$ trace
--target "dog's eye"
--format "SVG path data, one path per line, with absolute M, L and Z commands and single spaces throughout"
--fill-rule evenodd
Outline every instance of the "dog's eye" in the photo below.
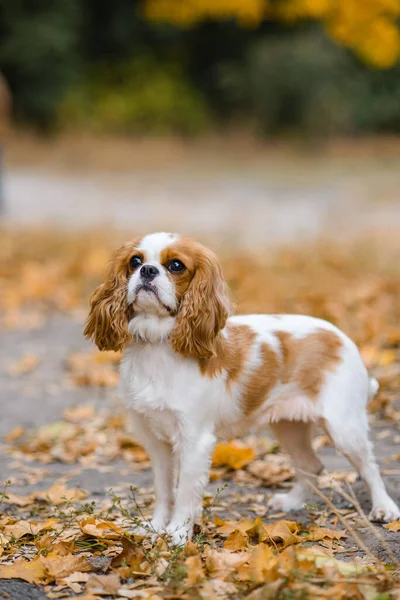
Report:
M 176 259 L 177 260 L 173 260 L 169 263 L 167 268 L 168 268 L 170 272 L 175 273 L 182 273 L 186 268 L 185 266 L 181 261 Z
M 142 263 L 143 262 L 141 257 L 139 256 L 132 256 L 129 262 L 129 266 L 133 269 L 135 269 L 141 265 Z

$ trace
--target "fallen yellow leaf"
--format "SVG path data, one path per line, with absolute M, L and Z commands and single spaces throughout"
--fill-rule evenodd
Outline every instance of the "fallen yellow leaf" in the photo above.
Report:
M 39 532 L 47 530 L 51 530 L 58 522 L 56 518 L 51 518 L 44 522 L 45 523 L 38 524 L 34 522 L 30 522 L 23 520 L 18 521 L 13 524 L 6 525 L 3 530 L 3 535 L 9 540 L 14 539 L 19 539 L 27 535 L 32 536 L 36 536 Z
M 12 565 L 0 565 L 0 579 L 11 579 L 18 578 L 30 583 L 39 584 L 45 584 L 51 581 L 47 570 L 38 557 L 29 562 L 22 559 L 18 559 Z
M 242 446 L 235 442 L 231 442 L 226 444 L 221 443 L 217 444 L 213 453 L 212 462 L 213 466 L 216 467 L 227 466 L 235 470 L 241 469 L 254 459 L 254 450 L 248 447 Z
M 208 573 L 211 578 L 224 579 L 227 577 L 242 565 L 248 561 L 249 556 L 247 552 L 243 552 L 233 553 L 227 550 L 222 550 L 210 549 L 206 555 L 206 565 Z
M 398 532 L 400 532 L 400 520 L 395 520 L 397 521 L 393 521 L 383 526 L 387 529 L 391 531 Z
M 249 465 L 248 470 L 251 474 L 263 480 L 263 484 L 270 486 L 292 479 L 294 476 L 294 470 L 289 461 L 285 456 L 271 454 L 262 460 L 256 460 Z
M 248 540 L 248 536 L 244 534 L 238 530 L 234 530 L 228 537 L 224 543 L 224 548 L 233 552 L 241 550 L 245 550 L 247 548 Z
M 51 581 L 58 581 L 68 576 L 77 571 L 82 572 L 92 571 L 93 567 L 84 556 L 70 554 L 61 556 L 52 550 L 46 557 L 42 556 L 39 557 L 42 564 Z
M 87 497 L 87 492 L 79 488 L 73 489 L 68 489 L 64 483 L 56 483 L 46 490 L 34 494 L 35 498 L 39 500 L 43 500 L 48 502 L 52 504 L 60 505 L 67 501 L 75 501 L 83 499 Z
M 296 535 L 298 531 L 298 527 L 296 523 L 291 521 L 282 520 L 269 524 L 265 524 L 264 528 L 267 533 L 268 537 L 273 541 L 277 543 L 282 544 L 282 549 L 289 545 L 295 544 L 303 540 L 300 536 Z
M 258 544 L 252 551 L 249 563 L 249 578 L 257 584 L 275 579 L 274 570 L 278 562 L 278 558 L 268 546 L 264 544 Z
M 261 542 L 265 541 L 273 543 L 274 545 L 279 544 L 282 549 L 289 545 L 295 544 L 303 540 L 301 537 L 297 535 L 298 527 L 295 522 L 283 520 L 274 522 L 274 523 L 263 524 L 261 518 L 257 518 L 254 522 L 251 527 L 245 530 L 249 537 L 257 540 L 257 542 Z
M 118 594 L 118 591 L 121 586 L 121 581 L 119 573 L 112 573 L 107 575 L 91 574 L 87 582 L 87 590 L 94 594 L 101 595 L 114 596 Z
M 347 537 L 346 531 L 340 530 L 333 530 L 328 528 L 314 527 L 310 527 L 308 531 L 307 537 L 302 539 L 306 539 L 310 541 L 319 541 L 325 539 L 332 539 L 338 540 Z
M 245 533 L 254 525 L 254 521 L 248 518 L 247 518 L 240 522 L 236 521 L 225 521 L 221 520 L 218 516 L 215 516 L 215 522 L 217 526 L 217 533 L 224 536 L 228 536 L 232 533 L 237 530 L 241 532 L 241 533 Z
M 92 517 L 79 522 L 79 526 L 82 532 L 87 535 L 98 538 L 103 539 L 107 539 L 111 540 L 120 539 L 124 534 L 124 530 L 118 526 L 114 523 L 109 521 L 103 521 Z
M 190 586 L 199 583 L 204 579 L 205 575 L 200 555 L 196 554 L 198 555 L 190 556 L 185 560 L 185 564 L 187 569 L 187 577 L 186 582 L 188 586 Z

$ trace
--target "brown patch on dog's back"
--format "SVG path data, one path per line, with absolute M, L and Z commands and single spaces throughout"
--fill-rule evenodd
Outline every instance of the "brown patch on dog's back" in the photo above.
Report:
M 339 353 L 342 343 L 338 335 L 334 332 L 320 328 L 302 338 L 295 338 L 289 332 L 280 331 L 275 333 L 281 345 L 283 362 L 281 376 L 282 383 L 295 383 L 307 396 L 313 400 L 317 398 L 325 381 L 325 372 L 333 372 L 340 360 Z
M 226 384 L 229 390 L 230 385 L 238 381 L 245 370 L 251 348 L 256 340 L 256 332 L 247 324 L 227 324 L 227 337 L 219 336 L 216 345 L 216 356 L 206 360 L 200 360 L 200 368 L 203 375 L 210 377 L 218 376 L 224 369 L 227 373 Z M 280 363 L 279 358 L 271 347 L 265 342 L 259 346 L 260 364 L 254 371 L 250 373 L 241 393 L 241 403 L 244 414 L 248 416 L 263 404 L 268 395 L 279 379 Z
M 261 364 L 257 368 L 251 375 L 244 388 L 242 395 L 242 408 L 245 415 L 249 415 L 260 407 L 266 399 L 269 393 L 278 382 L 279 378 L 280 365 L 279 358 L 271 347 L 266 343 L 262 343 L 260 349 Z

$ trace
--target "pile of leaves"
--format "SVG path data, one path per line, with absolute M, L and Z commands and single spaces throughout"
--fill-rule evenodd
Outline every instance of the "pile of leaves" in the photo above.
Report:
M 0 579 L 17 578 L 43 586 L 49 598 L 73 597 L 94 600 L 105 597 L 120 598 L 146 598 L 154 600 L 161 598 L 210 598 L 214 599 L 246 597 L 252 600 L 267 598 L 377 598 L 380 592 L 400 591 L 400 580 L 393 567 L 386 568 L 372 557 L 346 562 L 336 556 L 350 549 L 344 546 L 349 533 L 339 524 L 336 516 L 328 511 L 309 526 L 283 519 L 267 522 L 258 517 L 241 520 L 223 519 L 211 513 L 223 508 L 218 498 L 206 503 L 204 516 L 193 541 L 180 548 L 170 546 L 168 538 L 155 534 L 148 523 L 149 535 L 145 537 L 134 532 L 138 524 L 146 524 L 148 506 L 140 507 L 133 489 L 128 499 L 112 494 L 99 505 L 92 502 L 81 503 L 86 494 L 81 490 L 72 490 L 59 486 L 32 497 L 15 496 L 5 489 L 1 496 L 5 505 L 13 508 L 13 516 L 4 512 L 0 520 L 1 557 L 0 566 Z

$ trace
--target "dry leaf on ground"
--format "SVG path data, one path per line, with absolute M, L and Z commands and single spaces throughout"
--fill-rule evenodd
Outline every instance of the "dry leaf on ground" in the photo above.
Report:
M 269 454 L 262 460 L 255 460 L 249 465 L 247 470 L 253 475 L 261 479 L 262 479 L 264 485 L 270 486 L 290 480 L 294 477 L 294 470 L 290 462 L 286 456 Z
M 226 444 L 220 443 L 217 444 L 213 453 L 212 460 L 212 464 L 216 467 L 227 466 L 235 470 L 241 469 L 251 461 L 253 460 L 255 454 L 253 449 L 242 445 L 238 442 L 231 442 Z
M 16 363 L 9 366 L 7 371 L 12 375 L 23 375 L 31 372 L 37 368 L 40 363 L 39 357 L 34 354 L 30 353 L 27 354 Z
M 39 556 L 37 558 L 29 562 L 21 558 L 17 560 L 11 565 L 0 565 L 0 579 L 11 579 L 18 578 L 28 582 L 29 583 L 33 583 L 38 585 L 48 583 L 52 580 L 51 579 L 45 566 L 41 562 Z
M 102 539 L 115 540 L 120 539 L 124 534 L 124 530 L 111 521 L 104 521 L 94 518 L 89 518 L 79 522 L 79 526 L 82 532 L 83 533 L 89 536 Z
M 385 525 L 385 528 L 391 531 L 398 532 L 400 532 L 400 520 L 396 520 L 398 521 L 393 521 Z
M 185 560 L 185 564 L 187 569 L 187 573 L 186 584 L 189 586 L 199 583 L 204 579 L 205 573 L 202 565 L 202 561 L 200 555 L 190 556 Z

